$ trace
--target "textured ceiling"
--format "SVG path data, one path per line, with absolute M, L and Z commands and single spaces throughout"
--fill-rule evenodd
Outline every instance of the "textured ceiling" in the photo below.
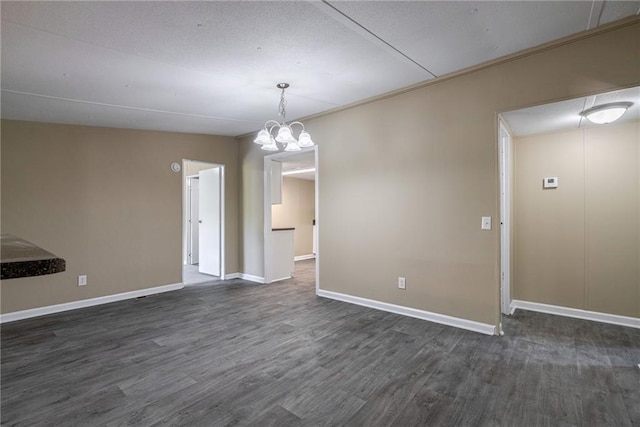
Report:
M 460 2 L 273 2 L 12 2 L 4 1 L 0 4 L 2 20 L 1 33 L 2 118 L 237 136 L 257 129 L 268 119 L 276 118 L 279 93 L 274 84 L 285 80 L 292 85 L 287 92 L 288 119 L 304 117 L 395 90 L 637 13 L 640 1 Z
M 581 112 L 594 106 L 617 102 L 629 102 L 633 104 L 616 123 L 633 120 L 640 120 L 640 86 L 623 90 L 611 92 L 533 107 L 518 110 L 501 114 L 514 136 L 521 136 L 568 130 L 583 127 L 602 126 L 593 123 L 580 115 Z

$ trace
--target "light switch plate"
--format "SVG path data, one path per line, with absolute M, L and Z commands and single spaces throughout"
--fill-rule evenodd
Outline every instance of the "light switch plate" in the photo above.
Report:
M 87 285 L 87 275 L 79 275 L 78 278 L 78 286 L 83 286 Z
M 483 230 L 491 230 L 491 217 L 482 217 L 481 228 Z

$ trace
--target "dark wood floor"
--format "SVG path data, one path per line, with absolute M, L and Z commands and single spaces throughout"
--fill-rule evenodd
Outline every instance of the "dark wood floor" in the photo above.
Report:
M 199 286 L 136 300 L 131 300 L 2 325 L 1 419 L 3 425 L 225 425 L 285 426 L 289 425 L 410 426 L 416 425 L 443 426 L 501 425 L 510 426 L 639 426 L 640 418 L 640 330 L 521 311 L 504 321 L 507 336 L 492 337 L 314 296 L 313 261 L 298 262 L 297 279 L 264 286 L 236 280 L 213 286 Z

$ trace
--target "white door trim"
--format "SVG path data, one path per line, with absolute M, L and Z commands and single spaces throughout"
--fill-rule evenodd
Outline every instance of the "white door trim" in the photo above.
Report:
M 498 143 L 500 183 L 500 266 L 501 312 L 506 315 L 511 314 L 511 280 L 510 261 L 511 235 L 510 231 L 511 223 L 511 181 L 510 177 L 511 171 L 511 156 L 512 140 L 511 133 L 501 117 L 499 117 L 499 139 Z
M 264 214 L 264 221 L 263 225 L 264 241 L 263 251 L 264 255 L 264 283 L 272 283 L 276 278 L 272 276 L 270 269 L 271 261 L 271 241 L 272 225 L 271 202 L 271 161 L 278 160 L 297 155 L 303 152 L 313 151 L 316 169 L 315 192 L 315 207 L 316 233 L 318 233 L 318 215 L 319 211 L 318 194 L 318 151 L 316 146 L 296 152 L 280 152 L 264 156 L 264 186 L 263 190 L 264 196 L 264 204 L 263 208 Z M 320 248 L 319 241 L 317 241 L 316 266 L 316 294 L 319 287 L 319 258 Z
M 199 180 L 199 176 L 186 176 L 187 186 L 187 214 L 185 226 L 186 226 L 187 237 L 185 253 L 186 261 L 186 265 L 193 265 L 194 243 L 194 214 L 193 210 L 194 196 L 194 188 L 195 180 Z M 197 224 L 197 218 L 195 224 Z
M 315 208 L 314 219 L 315 223 L 314 229 L 316 245 L 315 252 L 315 270 L 316 296 L 320 290 L 319 282 L 320 284 L 319 275 L 320 268 L 319 266 L 320 260 L 319 227 L 319 205 L 320 207 L 319 198 L 319 162 L 317 146 L 315 146 L 314 149 L 315 175 Z

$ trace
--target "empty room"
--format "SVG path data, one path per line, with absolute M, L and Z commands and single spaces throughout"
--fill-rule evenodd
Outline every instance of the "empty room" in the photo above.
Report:
M 159 1 L 1 2 L 1 142 L 0 423 L 9 426 L 226 425 L 280 426 L 640 426 L 640 1 L 328 1 Z

